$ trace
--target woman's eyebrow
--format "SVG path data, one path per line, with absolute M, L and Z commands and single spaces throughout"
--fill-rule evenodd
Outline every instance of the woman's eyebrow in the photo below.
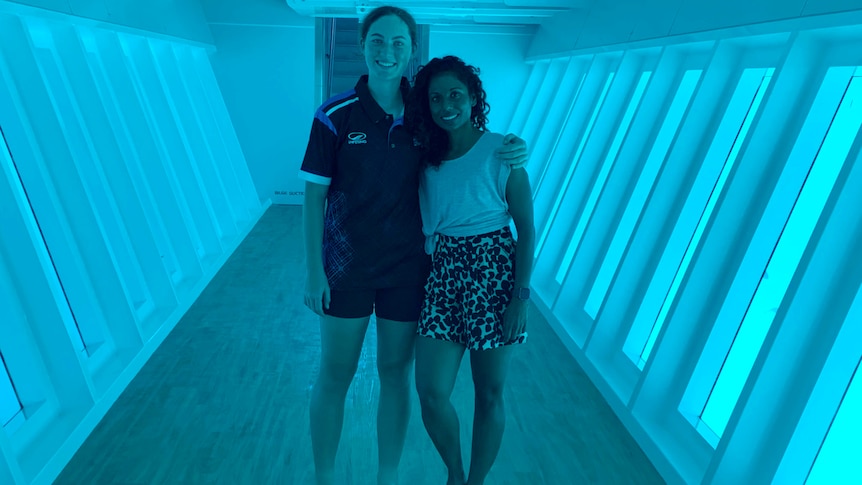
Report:
M 383 36 L 382 34 L 378 33 L 374 33 L 369 36 L 371 37 L 378 37 L 382 38 Z M 393 39 L 403 40 L 407 38 L 404 36 L 398 35 L 400 36 L 393 37 Z

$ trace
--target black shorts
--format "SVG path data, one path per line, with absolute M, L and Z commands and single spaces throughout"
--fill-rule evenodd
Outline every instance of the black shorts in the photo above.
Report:
M 326 315 L 342 318 L 359 318 L 368 316 L 374 313 L 378 318 L 396 321 L 411 322 L 418 321 L 425 295 L 424 287 L 420 286 L 410 287 L 389 288 L 381 289 L 331 290 L 331 298 L 329 310 L 323 310 Z

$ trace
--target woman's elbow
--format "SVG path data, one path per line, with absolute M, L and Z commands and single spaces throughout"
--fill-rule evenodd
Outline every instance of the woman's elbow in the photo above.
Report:
M 516 219 L 515 221 L 515 228 L 517 232 L 518 236 L 519 242 L 527 243 L 528 242 L 532 244 L 536 237 L 536 233 L 534 225 L 532 221 L 520 221 Z

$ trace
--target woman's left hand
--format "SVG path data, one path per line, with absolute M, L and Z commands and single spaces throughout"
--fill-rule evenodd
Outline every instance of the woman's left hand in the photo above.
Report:
M 495 150 L 495 154 L 499 160 L 511 166 L 512 169 L 522 168 L 527 165 L 529 158 L 529 154 L 526 142 L 519 137 L 513 134 L 509 134 L 504 137 L 503 145 Z
M 502 333 L 503 341 L 507 343 L 511 342 L 526 331 L 527 309 L 527 302 L 519 299 L 513 299 L 505 310 L 503 317 L 503 324 Z

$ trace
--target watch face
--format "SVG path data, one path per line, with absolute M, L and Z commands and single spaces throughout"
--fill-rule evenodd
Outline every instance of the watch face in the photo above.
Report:
M 522 300 L 526 300 L 530 298 L 530 289 L 528 288 L 520 288 L 518 294 L 518 298 Z

